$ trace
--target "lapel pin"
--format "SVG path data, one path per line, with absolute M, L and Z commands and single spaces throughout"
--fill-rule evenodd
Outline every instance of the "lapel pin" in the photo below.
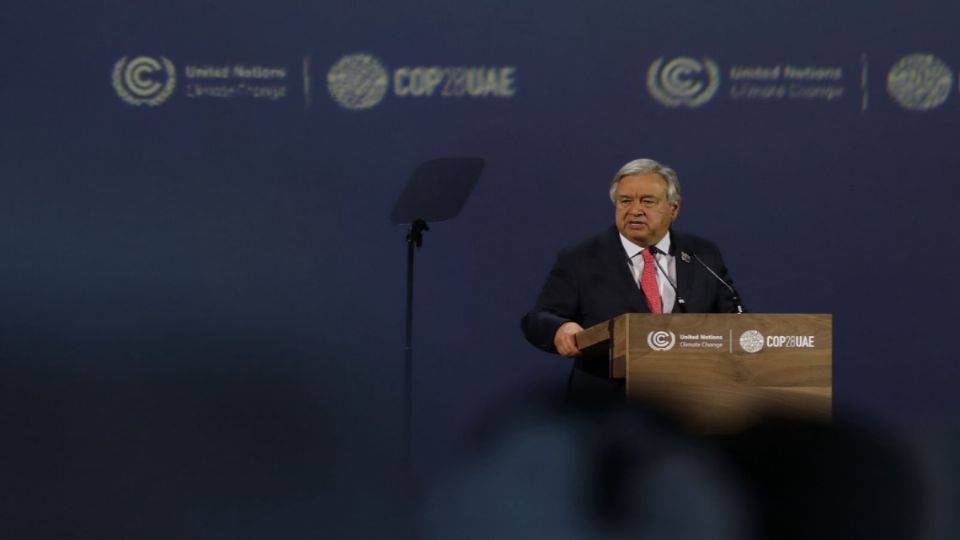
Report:
M 690 263 L 691 259 L 689 254 L 685 252 L 681 252 L 681 260 L 686 263 Z

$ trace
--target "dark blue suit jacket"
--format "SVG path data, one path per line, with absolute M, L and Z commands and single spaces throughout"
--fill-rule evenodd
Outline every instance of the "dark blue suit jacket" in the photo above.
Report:
M 522 328 L 527 340 L 537 347 L 549 352 L 556 352 L 553 342 L 556 331 L 564 322 L 575 321 L 585 328 L 625 313 L 637 313 L 650 312 L 645 300 L 628 267 L 626 254 L 616 228 L 611 228 L 560 253 L 534 308 L 522 319 Z M 693 257 L 698 257 L 728 283 L 732 283 L 719 250 L 713 243 L 699 237 L 671 230 L 671 255 L 676 257 L 677 296 L 685 301 L 683 307 L 675 303 L 673 312 L 708 313 L 723 313 L 736 312 L 738 304 L 733 294 Z

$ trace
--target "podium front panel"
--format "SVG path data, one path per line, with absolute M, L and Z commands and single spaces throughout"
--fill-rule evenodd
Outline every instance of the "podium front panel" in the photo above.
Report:
M 583 342 L 595 352 L 605 346 L 609 356 L 609 375 L 613 378 L 625 378 L 627 398 L 664 403 L 697 424 L 715 426 L 734 425 L 768 412 L 786 413 L 822 418 L 830 418 L 832 395 L 832 316 L 828 314 L 626 314 L 584 331 Z

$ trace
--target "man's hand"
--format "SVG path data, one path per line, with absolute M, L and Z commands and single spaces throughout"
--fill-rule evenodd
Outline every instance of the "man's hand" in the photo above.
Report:
M 566 322 L 560 326 L 555 334 L 554 340 L 554 344 L 559 354 L 565 357 L 573 357 L 580 356 L 581 352 L 577 346 L 575 336 L 579 332 L 583 331 L 583 328 L 575 322 Z

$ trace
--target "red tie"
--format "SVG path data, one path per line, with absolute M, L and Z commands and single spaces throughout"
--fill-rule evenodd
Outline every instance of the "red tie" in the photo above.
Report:
M 657 279 L 657 271 L 654 258 L 649 249 L 642 250 L 642 256 L 644 264 L 640 281 L 641 288 L 647 301 L 651 313 L 662 313 L 661 301 Z

